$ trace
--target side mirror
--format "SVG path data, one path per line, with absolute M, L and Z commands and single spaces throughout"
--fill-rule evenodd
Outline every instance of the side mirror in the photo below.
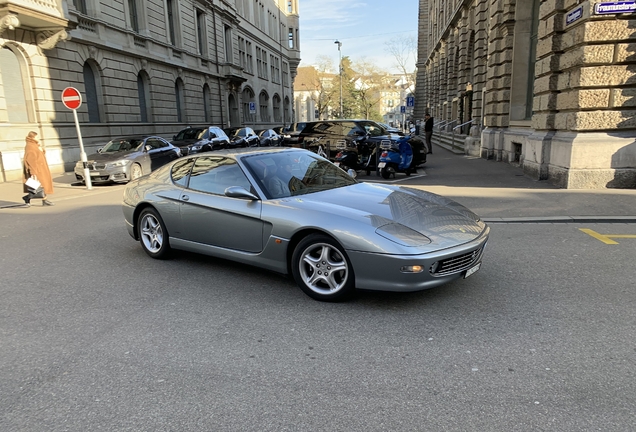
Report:
M 101 153 L 102 152 L 102 148 L 101 147 L 97 149 L 97 153 Z
M 173 137 L 173 140 L 176 140 L 177 136 L 175 134 Z
M 259 200 L 257 196 L 248 191 L 244 188 L 240 186 L 232 186 L 225 189 L 225 196 L 233 198 L 247 199 L 252 201 Z
M 146 152 L 150 152 L 148 151 L 152 150 L 153 147 L 150 145 L 146 145 L 144 148 Z
M 347 174 L 351 177 L 355 179 L 357 176 L 357 172 L 355 170 L 351 169 L 350 168 L 347 172 Z

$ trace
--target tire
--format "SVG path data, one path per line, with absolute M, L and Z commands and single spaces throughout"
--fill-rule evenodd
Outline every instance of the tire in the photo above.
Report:
M 386 167 L 381 169 L 381 175 L 383 179 L 389 179 L 390 175 L 391 175 L 389 171 L 388 171 L 386 168 Z
M 138 229 L 140 242 L 143 250 L 151 257 L 157 259 L 164 259 L 168 257 L 170 252 L 169 237 L 168 232 L 162 219 L 154 208 L 146 208 L 141 213 L 138 219 Z
M 353 294 L 355 287 L 355 278 L 352 266 L 346 254 L 339 244 L 332 238 L 323 234 L 311 234 L 300 241 L 294 250 L 291 263 L 293 276 L 296 282 L 303 292 L 315 300 L 333 302 L 345 300 Z
M 140 165 L 136 163 L 132 165 L 130 173 L 131 180 L 134 180 L 142 176 L 143 176 L 143 171 Z

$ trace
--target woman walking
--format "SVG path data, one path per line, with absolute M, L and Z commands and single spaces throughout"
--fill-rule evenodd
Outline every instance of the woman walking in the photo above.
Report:
M 24 163 L 23 172 L 24 182 L 31 177 L 39 181 L 43 189 L 45 194 L 42 198 L 42 204 L 49 207 L 55 204 L 48 200 L 48 194 L 53 194 L 53 183 L 48 164 L 45 155 L 45 150 L 41 148 L 38 141 L 35 137 L 38 136 L 36 132 L 31 131 L 26 138 L 26 143 L 24 157 Z M 24 185 L 24 191 L 28 194 L 22 198 L 25 202 L 25 206 L 30 206 L 30 201 L 37 195 L 29 191 L 26 185 Z

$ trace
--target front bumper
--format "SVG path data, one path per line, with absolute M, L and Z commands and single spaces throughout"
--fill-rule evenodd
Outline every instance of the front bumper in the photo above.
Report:
M 413 292 L 433 288 L 463 277 L 467 270 L 471 269 L 480 264 L 489 235 L 489 228 L 487 227 L 477 239 L 459 246 L 430 253 L 417 255 L 388 255 L 351 251 L 347 251 L 355 273 L 356 287 L 362 289 L 401 292 Z M 400 270 L 408 266 L 423 266 L 423 271 L 419 273 L 405 273 Z M 456 259 L 460 263 L 456 266 L 445 267 L 443 263 L 453 263 Z
M 91 183 L 103 183 L 118 182 L 125 183 L 130 181 L 129 165 L 106 169 L 89 169 L 89 174 L 91 179 Z M 84 169 L 80 167 L 76 166 L 74 172 L 77 179 L 81 181 L 85 181 L 84 176 Z

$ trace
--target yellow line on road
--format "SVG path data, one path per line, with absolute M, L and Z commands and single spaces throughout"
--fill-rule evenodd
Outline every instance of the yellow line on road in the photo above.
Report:
M 636 235 L 631 235 L 609 234 L 601 234 L 589 229 L 580 229 L 581 231 L 602 242 L 609 245 L 615 245 L 619 243 L 611 239 L 613 238 L 636 239 Z

